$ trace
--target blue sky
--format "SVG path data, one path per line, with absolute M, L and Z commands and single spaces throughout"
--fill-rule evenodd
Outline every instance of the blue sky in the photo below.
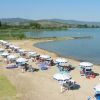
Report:
M 0 18 L 16 18 L 16 17 L 32 19 L 50 19 L 55 18 L 71 20 L 75 20 L 92 21 L 99 21 L 100 23 L 100 0 L 0 0 Z

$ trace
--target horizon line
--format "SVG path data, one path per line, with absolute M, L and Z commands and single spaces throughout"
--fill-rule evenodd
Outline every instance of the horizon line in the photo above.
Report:
M 52 20 L 53 19 L 58 20 L 62 20 L 71 21 L 75 21 L 88 22 L 100 22 L 100 21 L 93 21 L 95 20 L 91 21 L 83 20 L 74 19 L 70 19 L 58 18 L 41 18 L 35 19 L 37 18 L 32 18 L 20 17 L 3 17 L 1 18 L 0 16 L 0 19 L 18 19 L 16 18 L 20 19 L 33 20 L 33 21 L 36 20 L 34 21 L 41 20 Z

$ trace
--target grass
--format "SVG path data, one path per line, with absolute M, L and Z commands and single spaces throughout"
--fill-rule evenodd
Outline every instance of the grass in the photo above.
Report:
M 16 93 L 16 89 L 5 76 L 1 74 L 0 77 L 0 100 L 17 100 L 15 98 L 17 91 Z M 3 99 L 1 99 L 2 97 Z M 4 98 L 5 98 L 6 99 L 4 99 Z
M 9 33 L 11 32 L 8 33 L 0 34 L 0 39 L 3 40 L 1 39 L 6 40 L 10 40 L 14 39 L 17 40 L 26 39 L 26 38 L 25 34 L 20 32 L 21 33 Z

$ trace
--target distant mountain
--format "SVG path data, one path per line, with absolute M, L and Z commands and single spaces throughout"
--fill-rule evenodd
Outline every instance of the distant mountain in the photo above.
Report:
M 92 25 L 99 25 L 100 27 L 100 22 L 93 22 L 81 21 L 73 20 L 69 20 L 57 19 L 49 19 L 49 21 L 50 21 L 63 22 L 63 23 L 72 24 L 78 24 L 85 25 L 83 24 Z
M 28 23 L 32 21 L 32 20 L 21 18 L 4 18 L 0 19 L 0 20 L 2 23 L 13 24 L 26 23 Z
M 49 20 L 45 19 L 47 20 L 37 20 L 35 21 L 45 27 L 58 27 L 67 26 L 67 24 L 62 22 L 60 22 Z
M 33 20 L 21 18 L 4 18 L 0 19 L 0 20 L 2 23 L 6 23 L 12 25 L 16 24 L 14 25 L 21 24 L 26 24 L 26 25 L 30 23 L 31 22 L 36 22 L 42 25 L 47 26 L 59 26 L 70 25 L 74 26 L 81 25 L 85 25 L 86 24 L 90 26 L 95 25 L 95 26 L 99 26 L 100 28 L 100 22 L 90 22 L 84 21 L 70 20 L 56 19 L 47 19 L 37 20 Z

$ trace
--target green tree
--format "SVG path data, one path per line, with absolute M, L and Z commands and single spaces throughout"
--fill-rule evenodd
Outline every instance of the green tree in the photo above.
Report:
M 0 22 L 0 28 L 2 25 L 1 20 Z
M 19 39 L 21 39 L 21 40 L 25 38 L 25 34 L 21 34 L 23 33 L 19 34 Z
M 82 25 L 77 25 L 78 28 L 86 28 L 90 27 L 86 24 Z
M 37 29 L 40 29 L 41 27 L 41 25 L 40 24 L 35 22 L 31 22 L 30 25 L 30 27 Z
M 95 28 L 95 25 L 92 25 L 91 28 Z

